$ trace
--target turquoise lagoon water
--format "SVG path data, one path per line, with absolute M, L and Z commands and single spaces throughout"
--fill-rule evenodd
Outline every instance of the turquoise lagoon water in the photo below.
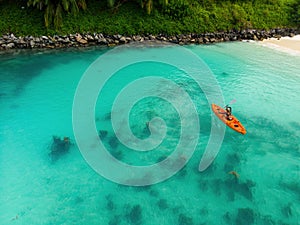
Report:
M 199 114 L 201 131 L 196 151 L 185 167 L 168 180 L 154 185 L 142 187 L 129 187 L 111 182 L 97 174 L 86 162 L 80 153 L 75 141 L 72 125 L 72 110 L 73 98 L 80 79 L 91 63 L 109 50 L 104 48 L 62 51 L 24 52 L 0 55 L 0 203 L 0 224 L 173 224 L 300 224 L 300 67 L 300 56 L 282 52 L 264 47 L 256 43 L 237 42 L 203 46 L 188 46 L 187 48 L 200 57 L 208 66 L 216 77 L 227 103 L 234 99 L 233 114 L 237 116 L 247 129 L 247 133 L 244 137 L 228 128 L 218 156 L 210 167 L 202 173 L 198 172 L 198 165 L 207 144 L 210 132 L 211 116 L 210 107 L 203 93 L 192 79 L 174 67 L 152 62 L 146 62 L 123 68 L 106 84 L 97 101 L 95 120 L 98 130 L 107 130 L 107 135 L 103 139 L 104 144 L 113 156 L 127 163 L 137 165 L 149 165 L 161 160 L 171 154 L 180 135 L 180 119 L 176 110 L 168 102 L 155 98 L 147 98 L 137 103 L 130 113 L 130 123 L 132 131 L 138 138 L 145 138 L 150 135 L 145 123 L 155 116 L 163 117 L 168 127 L 166 139 L 156 151 L 143 153 L 133 151 L 123 146 L 115 136 L 110 121 L 110 116 L 112 101 L 122 87 L 133 80 L 147 75 L 158 74 L 172 80 L 182 87 L 191 97 Z M 52 135 L 70 137 L 73 144 L 68 151 L 51 157 Z M 238 179 L 228 173 L 235 170 L 239 175 Z M 157 52 L 168 50 L 165 48 L 157 48 Z

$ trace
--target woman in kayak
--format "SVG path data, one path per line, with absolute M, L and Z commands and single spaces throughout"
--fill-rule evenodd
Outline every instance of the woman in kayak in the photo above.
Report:
M 232 112 L 232 108 L 228 105 L 225 106 L 226 114 L 226 119 L 230 121 L 232 120 L 231 114 Z

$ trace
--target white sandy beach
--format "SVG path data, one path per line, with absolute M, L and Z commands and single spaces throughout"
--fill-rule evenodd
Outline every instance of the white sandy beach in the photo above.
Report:
M 293 37 L 283 37 L 278 40 L 277 38 L 272 38 L 263 40 L 261 43 L 265 46 L 277 49 L 278 50 L 291 53 L 294 54 L 300 54 L 300 35 L 297 35 Z

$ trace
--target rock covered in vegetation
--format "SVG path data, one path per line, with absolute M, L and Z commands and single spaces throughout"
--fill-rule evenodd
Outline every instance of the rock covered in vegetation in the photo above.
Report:
M 50 158 L 52 161 L 56 161 L 61 156 L 65 154 L 69 151 L 71 144 L 70 138 L 68 137 L 64 137 L 62 140 L 60 137 L 54 136 L 53 135 L 52 140 L 53 138 L 52 143 L 50 147 L 50 151 L 49 154 Z
M 289 29 L 273 29 L 269 31 L 250 29 L 240 31 L 218 32 L 214 33 L 196 34 L 167 35 L 163 34 L 155 35 L 141 35 L 125 36 L 117 34 L 118 35 L 107 35 L 95 33 L 60 35 L 46 36 L 44 35 L 39 37 L 27 36 L 22 37 L 22 36 L 17 37 L 13 34 L 7 34 L 0 36 L 0 50 L 15 49 L 24 49 L 47 48 L 55 48 L 78 47 L 93 46 L 98 45 L 113 46 L 133 42 L 156 41 L 168 42 L 182 45 L 193 44 L 206 44 L 220 42 L 244 40 L 261 40 L 273 37 L 276 38 L 280 38 L 283 36 L 289 36 L 291 37 L 295 35 L 300 34 L 300 30 L 288 28 Z

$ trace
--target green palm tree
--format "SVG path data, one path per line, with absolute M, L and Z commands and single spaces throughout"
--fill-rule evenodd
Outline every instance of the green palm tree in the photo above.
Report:
M 112 8 L 115 4 L 116 1 L 114 0 L 107 0 L 107 3 L 110 8 Z
M 154 0 L 139 0 L 141 5 L 141 7 L 146 9 L 147 14 L 151 14 L 151 13 L 153 9 Z M 168 0 L 159 0 L 155 1 L 160 5 L 164 5 L 163 6 L 168 4 Z
M 52 24 L 54 25 L 55 29 L 59 29 L 61 26 L 63 21 L 62 16 L 63 18 L 63 13 L 69 12 L 73 14 L 74 14 L 78 13 L 79 9 L 80 8 L 84 10 L 86 9 L 86 4 L 85 0 L 29 0 L 27 3 L 28 7 L 29 6 L 37 7 L 40 10 L 45 10 L 44 17 L 45 25 L 47 28 Z
M 139 3 L 142 8 L 145 9 L 148 14 L 152 14 L 150 13 L 152 12 L 154 3 L 156 3 L 163 6 L 168 4 L 168 0 L 134 0 Z M 107 3 L 110 8 L 117 7 L 119 7 L 123 3 L 127 1 L 125 0 L 107 0 Z

